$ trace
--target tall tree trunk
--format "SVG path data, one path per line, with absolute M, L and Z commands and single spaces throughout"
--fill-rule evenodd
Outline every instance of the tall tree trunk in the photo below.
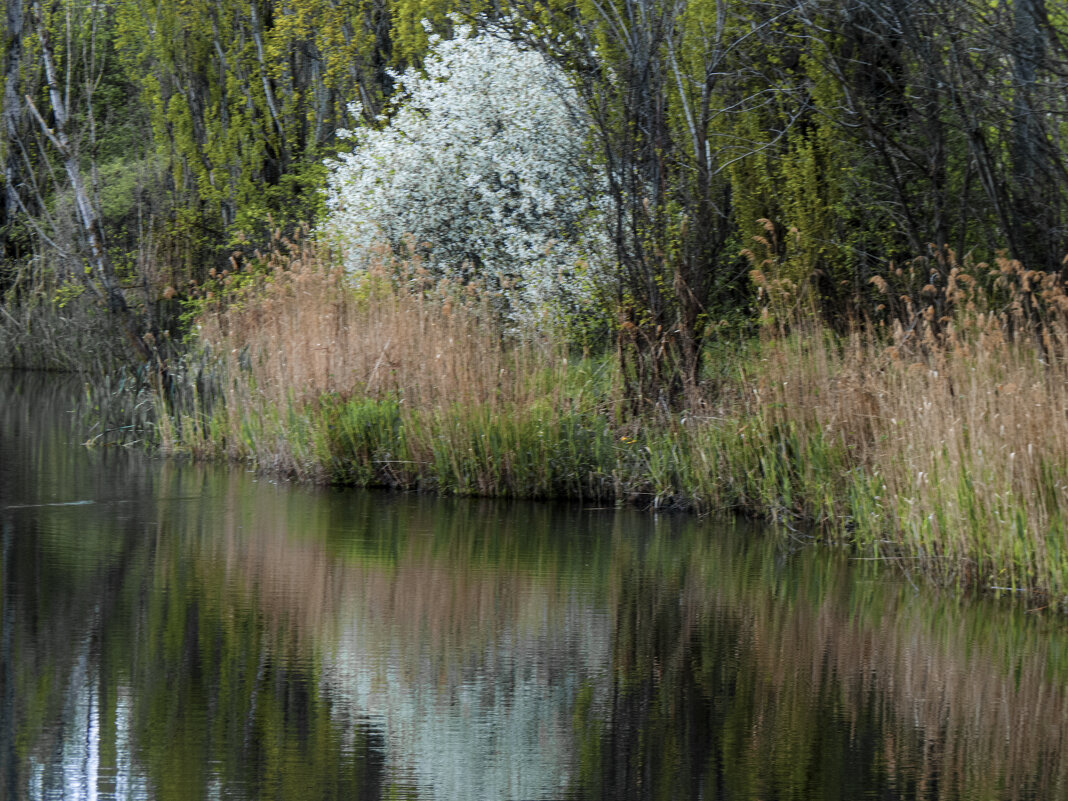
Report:
M 55 149 L 62 162 L 74 197 L 78 219 L 86 242 L 91 276 L 97 283 L 87 279 L 88 287 L 104 301 L 108 310 L 118 319 L 134 348 L 141 357 L 147 360 L 151 354 L 142 334 L 140 323 L 126 301 L 125 294 L 110 262 L 104 244 L 103 231 L 98 211 L 84 183 L 79 157 L 68 136 L 67 127 L 69 120 L 68 99 L 61 90 L 50 35 L 38 2 L 34 2 L 37 32 L 45 74 L 54 127 L 49 126 L 30 96 L 26 96 L 27 105 L 45 136 Z
M 1011 175 L 1014 239 L 1017 244 L 1015 256 L 1033 269 L 1053 266 L 1041 263 L 1051 257 L 1041 243 L 1048 238 L 1048 230 L 1052 222 L 1046 218 L 1040 187 L 1035 185 L 1043 147 L 1041 126 L 1034 109 L 1034 98 L 1040 65 L 1044 62 L 1045 49 L 1041 21 L 1044 17 L 1044 0 L 1016 0 L 1013 10 L 1013 126 L 1011 134 Z

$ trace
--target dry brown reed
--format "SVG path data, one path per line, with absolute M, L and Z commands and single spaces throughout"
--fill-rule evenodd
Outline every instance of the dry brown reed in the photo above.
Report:
M 922 304 L 905 295 L 894 299 L 906 309 L 905 319 L 859 329 L 840 339 L 812 326 L 767 348 L 764 363 L 749 373 L 751 411 L 804 429 L 806 437 L 821 436 L 846 453 L 846 466 L 861 471 L 870 481 L 870 507 L 850 510 L 849 532 L 863 531 L 877 551 L 923 559 L 938 574 L 969 577 L 989 586 L 1013 589 L 1038 586 L 1066 588 L 1068 571 L 1065 517 L 1068 510 L 1068 296 L 1059 275 L 1027 270 L 1018 263 L 1002 258 L 993 265 L 958 265 L 950 258 L 942 287 L 924 286 Z M 887 281 L 875 279 L 884 294 L 895 292 Z
M 373 268 L 357 280 L 346 274 L 322 247 L 307 238 L 294 241 L 282 239 L 249 273 L 223 272 L 205 297 L 204 311 L 197 320 L 199 339 L 225 355 L 235 375 L 244 375 L 255 384 L 256 392 L 272 402 L 312 400 L 327 392 L 345 397 L 402 397 L 409 406 L 435 407 L 456 404 L 496 406 L 525 400 L 532 387 L 524 380 L 537 367 L 545 366 L 548 354 L 530 342 L 506 342 L 493 312 L 472 288 L 433 280 L 417 261 L 401 263 L 384 251 Z

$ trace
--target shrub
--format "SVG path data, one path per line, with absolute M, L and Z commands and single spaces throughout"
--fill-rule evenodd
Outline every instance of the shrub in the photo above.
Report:
M 571 313 L 589 306 L 602 275 L 595 255 L 606 252 L 595 173 L 586 145 L 589 122 L 563 72 L 539 54 L 507 40 L 497 28 L 475 35 L 470 28 L 460 25 L 453 40 L 433 37 L 424 70 L 411 69 L 395 76 L 400 86 L 393 116 L 344 134 L 354 142 L 352 151 L 329 163 L 327 227 L 343 247 L 349 270 L 364 271 L 369 257 L 384 244 L 395 250 L 415 250 L 435 276 L 481 286 L 492 295 L 499 310 L 512 324 L 543 326 L 558 324 Z M 354 117 L 362 112 L 358 105 L 351 106 Z

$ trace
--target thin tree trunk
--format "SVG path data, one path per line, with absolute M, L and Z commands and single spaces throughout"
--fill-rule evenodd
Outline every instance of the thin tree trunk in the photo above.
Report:
M 6 798 L 15 798 L 19 779 L 16 745 L 18 732 L 15 715 L 15 688 L 14 641 L 15 616 L 13 582 L 12 578 L 14 563 L 14 526 L 6 516 L 0 522 L 0 572 L 5 578 L 0 584 L 0 795 Z
M 1041 243 L 1048 230 L 1049 222 L 1042 219 L 1043 213 L 1041 198 L 1035 198 L 1035 180 L 1042 147 L 1040 126 L 1035 113 L 1033 96 L 1037 85 L 1038 69 L 1044 58 L 1043 33 L 1040 26 L 1041 0 L 1016 0 L 1013 10 L 1013 116 L 1011 138 L 1011 158 L 1013 226 L 1016 230 L 1017 251 L 1014 256 L 1032 268 L 1043 268 L 1051 265 L 1038 263 L 1050 257 Z
M 20 204 L 17 189 L 19 182 L 19 159 L 17 148 L 22 107 L 18 94 L 18 82 L 23 49 L 24 3 L 20 0 L 8 0 L 6 10 L 3 106 L 0 115 L 0 156 L 3 172 L 3 195 L 0 201 L 0 255 L 8 255 L 7 230 Z

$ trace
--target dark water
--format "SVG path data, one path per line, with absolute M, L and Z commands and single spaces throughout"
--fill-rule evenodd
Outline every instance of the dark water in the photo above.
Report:
M 0 494 L 2 630 L 0 634 L 0 799 L 423 799 L 1051 799 L 1068 797 L 1068 634 L 1065 620 L 1018 604 L 967 601 L 918 589 L 890 570 L 745 529 L 690 519 L 572 507 L 448 500 L 279 486 L 243 472 L 149 459 L 137 451 L 82 448 L 70 425 L 77 385 L 32 375 L 0 375 Z

